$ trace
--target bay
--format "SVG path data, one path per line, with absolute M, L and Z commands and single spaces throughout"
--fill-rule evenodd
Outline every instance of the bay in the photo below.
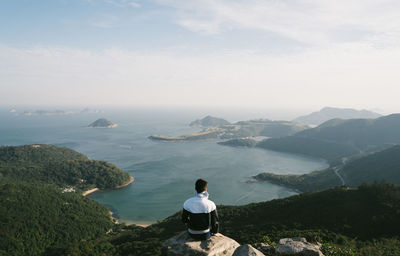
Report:
M 167 217 L 181 209 L 183 202 L 194 194 L 194 183 L 197 178 L 205 178 L 209 183 L 210 199 L 217 204 L 232 205 L 239 205 L 285 197 L 296 194 L 293 190 L 267 183 L 246 183 L 250 176 L 262 172 L 271 172 L 279 174 L 301 174 L 327 167 L 327 163 L 323 160 L 253 148 L 237 148 L 221 146 L 214 141 L 205 141 L 170 143 L 153 141 L 146 138 L 151 134 L 175 136 L 200 130 L 187 125 L 193 120 L 202 117 L 200 112 L 185 110 L 168 109 L 108 108 L 104 113 L 51 116 L 24 116 L 18 110 L 19 116 L 4 109 L 0 110 L 0 145 L 49 144 L 66 146 L 97 160 L 105 160 L 115 164 L 135 178 L 134 183 L 122 189 L 97 192 L 88 196 L 109 207 L 122 221 L 138 223 L 150 223 Z M 104 117 L 119 125 L 117 129 L 91 129 L 86 126 L 100 117 Z M 243 116 L 230 112 L 230 121 L 243 120 Z

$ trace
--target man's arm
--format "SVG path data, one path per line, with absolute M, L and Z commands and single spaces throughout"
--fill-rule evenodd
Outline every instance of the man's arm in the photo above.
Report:
M 189 221 L 189 215 L 190 215 L 189 211 L 188 211 L 184 209 L 183 210 L 182 214 L 181 219 L 183 223 L 188 223 Z
M 211 232 L 212 234 L 216 234 L 219 233 L 219 219 L 217 211 L 217 209 L 215 209 L 215 210 L 211 212 Z

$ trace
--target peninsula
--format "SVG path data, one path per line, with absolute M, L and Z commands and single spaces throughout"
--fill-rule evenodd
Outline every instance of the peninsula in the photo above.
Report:
M 209 126 L 210 122 L 213 123 L 217 122 L 209 116 L 199 120 L 193 121 L 190 126 L 199 125 L 205 127 L 201 131 L 176 137 L 159 135 L 153 135 L 149 136 L 149 139 L 161 141 L 173 142 L 184 141 L 193 141 L 200 140 L 219 139 L 226 140 L 252 137 L 259 136 L 277 138 L 291 135 L 309 128 L 308 126 L 302 124 L 286 121 L 274 121 L 266 119 L 261 119 L 237 122 L 232 124 L 225 124 L 213 126 Z M 224 123 L 222 118 L 218 121 Z

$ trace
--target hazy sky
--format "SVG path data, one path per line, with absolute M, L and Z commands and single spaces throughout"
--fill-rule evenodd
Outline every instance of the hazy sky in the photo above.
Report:
M 395 0 L 152 0 L 1 0 L 0 5 L 0 104 L 16 105 L 21 104 L 137 105 L 168 106 L 177 105 L 200 106 L 230 106 L 252 108 L 317 108 L 328 106 L 380 109 L 384 111 L 400 111 L 400 1 Z

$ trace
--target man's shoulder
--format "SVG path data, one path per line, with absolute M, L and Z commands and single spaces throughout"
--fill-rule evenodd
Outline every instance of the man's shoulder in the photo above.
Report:
M 214 202 L 208 199 L 207 198 L 208 203 L 213 211 L 214 210 L 216 209 L 216 206 Z
M 184 202 L 183 207 L 186 208 L 187 208 L 188 204 L 192 203 L 195 199 L 195 197 L 192 197 L 188 199 Z

